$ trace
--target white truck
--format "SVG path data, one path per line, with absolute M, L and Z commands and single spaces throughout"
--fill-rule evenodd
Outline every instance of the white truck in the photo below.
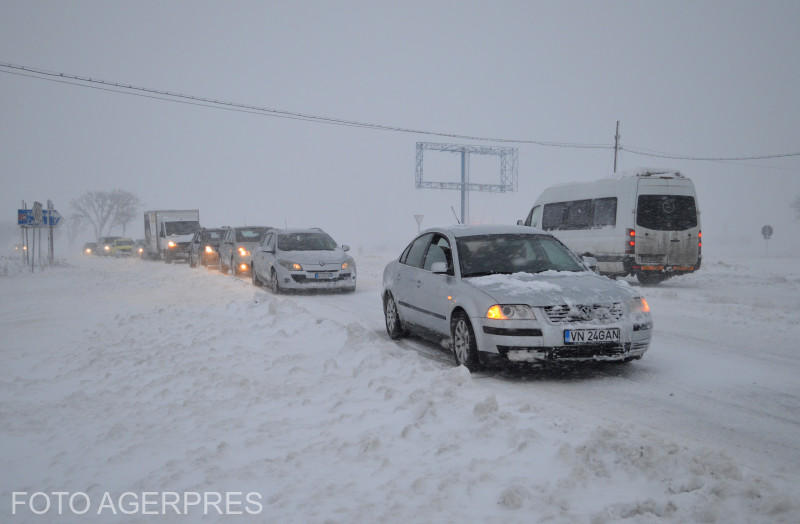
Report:
M 145 211 L 144 216 L 145 251 L 144 256 L 154 259 L 161 259 L 169 263 L 177 259 L 188 259 L 192 236 L 200 229 L 199 216 L 199 209 L 191 210 L 159 210 Z

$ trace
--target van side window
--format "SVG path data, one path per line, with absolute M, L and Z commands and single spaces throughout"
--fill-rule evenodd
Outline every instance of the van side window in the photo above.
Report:
M 593 227 L 616 226 L 617 197 L 612 197 L 610 198 L 602 198 L 593 200 L 593 218 L 592 223 Z
M 580 230 L 595 227 L 612 226 L 616 224 L 617 197 L 610 198 L 588 199 L 547 204 L 544 206 L 542 218 L 542 229 L 549 230 Z M 532 209 L 531 226 L 535 223 L 535 214 Z

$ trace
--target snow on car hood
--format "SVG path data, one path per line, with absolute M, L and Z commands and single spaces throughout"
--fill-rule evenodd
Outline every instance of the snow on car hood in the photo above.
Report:
M 498 303 L 519 303 L 539 307 L 564 304 L 597 304 L 623 302 L 635 296 L 633 290 L 626 285 L 590 272 L 581 273 L 548 271 L 536 274 L 527 273 L 501 274 L 467 278 L 463 281 L 489 294 Z
M 167 239 L 173 241 L 177 243 L 182 243 L 191 242 L 194 235 L 194 232 L 189 234 L 181 235 L 174 234 L 176 235 L 167 235 Z
M 279 258 L 302 264 L 317 265 L 325 265 L 333 263 L 342 263 L 349 257 L 340 249 L 329 251 L 325 250 L 303 251 L 280 252 Z

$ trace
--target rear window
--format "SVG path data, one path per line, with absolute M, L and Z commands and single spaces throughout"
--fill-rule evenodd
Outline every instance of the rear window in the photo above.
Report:
M 236 242 L 260 242 L 266 229 L 264 228 L 249 228 L 245 229 L 236 229 Z
M 694 197 L 682 195 L 640 195 L 638 199 L 637 212 L 637 225 L 649 229 L 664 231 L 686 230 L 697 226 L 697 213 Z

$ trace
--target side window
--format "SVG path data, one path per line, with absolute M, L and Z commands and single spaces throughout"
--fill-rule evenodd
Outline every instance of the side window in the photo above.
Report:
M 410 266 L 422 268 L 423 264 L 423 258 L 433 235 L 431 232 L 416 239 L 410 247 L 404 263 Z
M 595 199 L 593 202 L 593 219 L 592 223 L 593 227 L 616 226 L 617 197 L 611 197 L 609 198 L 605 198 Z
M 562 202 L 558 203 L 546 204 L 543 209 L 542 229 L 547 230 L 551 230 L 564 229 L 566 224 L 567 210 L 567 203 Z
M 542 205 L 533 208 L 527 224 L 533 227 L 541 227 L 542 217 Z
M 592 201 L 587 199 L 571 202 L 568 208 L 569 210 L 567 224 L 569 229 L 586 229 L 590 227 L 591 223 Z
M 399 262 L 405 264 L 409 253 L 414 243 L 413 240 L 404 250 L 399 259 Z
M 452 255 L 449 241 L 442 235 L 436 235 L 427 251 L 423 268 L 426 270 L 430 271 L 434 262 L 446 262 L 448 269 L 448 274 L 453 275 Z

